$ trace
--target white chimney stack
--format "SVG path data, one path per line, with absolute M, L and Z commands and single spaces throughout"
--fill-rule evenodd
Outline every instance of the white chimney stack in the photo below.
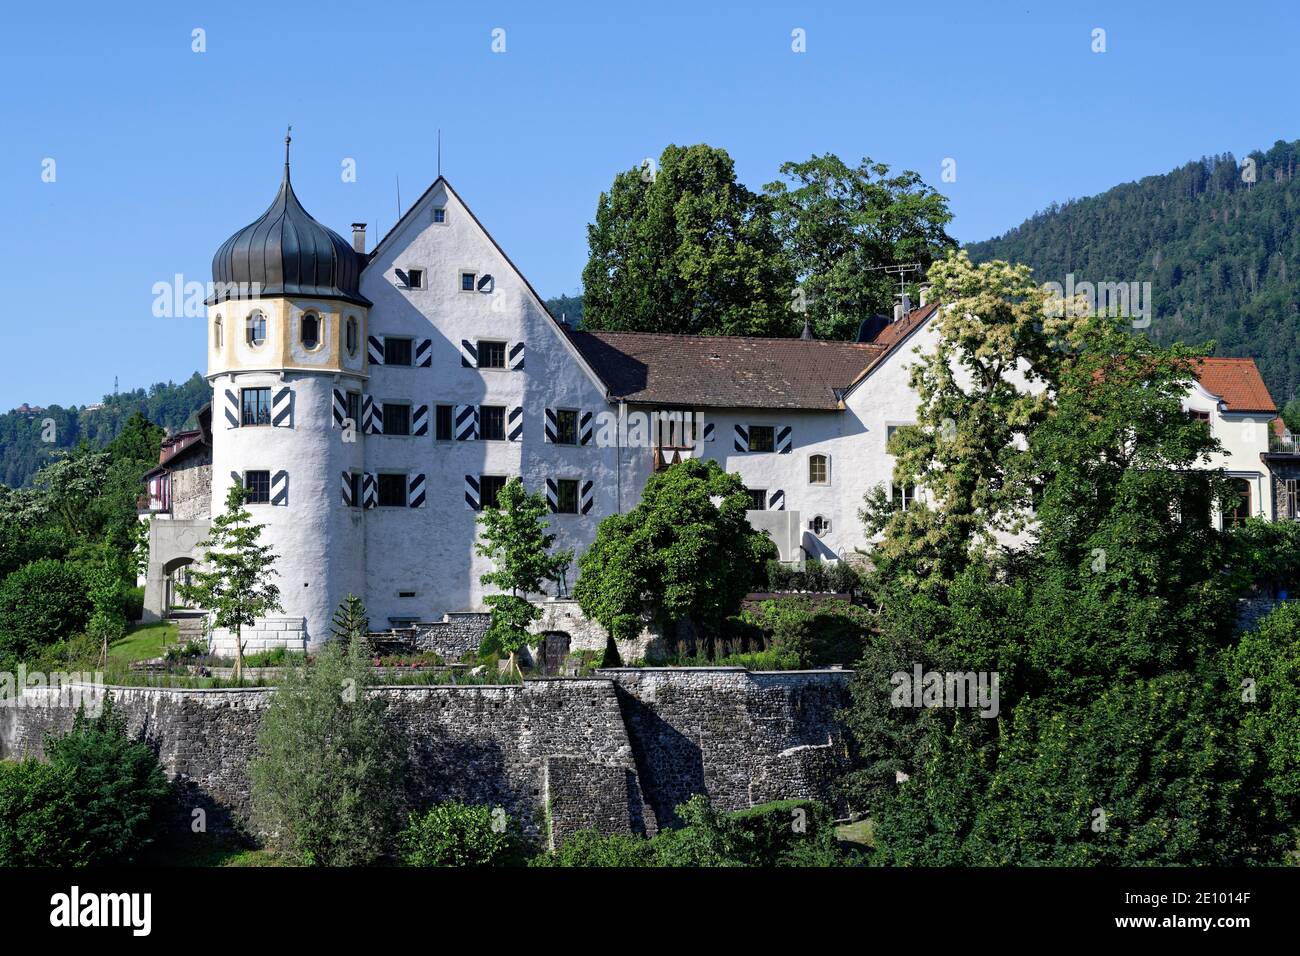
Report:
M 365 254 L 366 234 L 366 223 L 352 223 L 352 238 L 354 251 L 360 254 Z

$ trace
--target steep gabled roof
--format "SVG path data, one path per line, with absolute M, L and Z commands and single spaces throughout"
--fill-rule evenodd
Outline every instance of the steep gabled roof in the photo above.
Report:
M 640 403 L 708 407 L 838 410 L 839 392 L 883 352 L 878 345 L 850 342 L 729 336 L 706 336 L 621 332 L 580 332 L 569 330 L 567 335 L 606 384 L 612 397 Z
M 1277 408 L 1252 358 L 1227 358 L 1209 357 L 1197 361 L 1196 376 L 1202 387 L 1223 402 L 1226 411 L 1237 413 L 1253 413 L 1276 414 Z

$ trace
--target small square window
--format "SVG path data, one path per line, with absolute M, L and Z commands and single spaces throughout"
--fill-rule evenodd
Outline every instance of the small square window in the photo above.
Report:
M 502 342 L 486 342 L 480 341 L 477 346 L 478 368 L 506 368 L 506 344 Z
M 270 472 L 266 470 L 246 471 L 244 477 L 244 487 L 248 493 L 247 502 L 253 504 L 265 504 L 270 502 Z
M 475 291 L 476 277 L 476 273 L 472 272 L 461 272 L 461 291 L 470 292 Z
M 766 509 L 766 503 L 767 497 L 766 490 L 760 489 L 746 489 L 746 492 L 749 497 L 749 510 L 761 511 Z
M 446 212 L 445 207 L 434 207 L 432 213 L 432 221 L 436 224 L 445 224 L 446 220 Z
M 241 426 L 269 425 L 271 421 L 270 402 L 270 387 L 264 388 L 246 388 L 241 390 Z
M 384 366 L 410 366 L 412 362 L 412 340 L 407 338 L 384 337 Z
M 403 281 L 404 286 L 409 289 L 423 289 L 424 269 L 410 268 L 405 270 L 397 270 L 399 280 Z
M 892 487 L 892 499 L 896 508 L 902 509 L 906 509 L 911 507 L 915 501 L 915 487 L 909 484 L 900 486 L 896 485 Z
M 579 502 L 579 482 L 575 479 L 561 479 L 556 481 L 557 495 L 556 513 L 565 514 L 577 514 Z
M 378 502 L 379 507 L 405 507 L 407 503 L 407 480 L 405 474 L 379 474 L 377 478 Z
M 481 508 L 497 508 L 500 494 L 507 482 L 507 478 L 503 476 L 480 475 L 480 484 Z
M 453 437 L 453 406 L 447 405 L 437 405 L 435 411 L 435 436 L 437 441 L 451 441 Z
M 751 425 L 749 429 L 749 440 L 748 447 L 750 452 L 773 452 L 775 448 L 775 430 L 773 426 L 755 426 Z
M 570 409 L 561 409 L 556 411 L 556 432 L 555 443 L 559 444 L 576 445 L 578 441 L 578 411 Z
M 480 406 L 480 436 L 482 440 L 495 441 L 505 441 L 505 408 L 501 406 Z
M 384 403 L 382 412 L 383 434 L 389 435 L 410 436 L 410 406 L 406 404 Z

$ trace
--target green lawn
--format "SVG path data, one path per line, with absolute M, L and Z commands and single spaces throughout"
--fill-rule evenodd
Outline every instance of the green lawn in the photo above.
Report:
M 865 818 L 858 821 L 840 825 L 837 829 L 838 840 L 856 843 L 868 847 L 874 847 L 873 827 L 871 819 Z
M 157 622 L 133 627 L 118 641 L 109 646 L 109 659 L 124 663 L 163 656 L 163 644 L 173 645 L 177 640 L 177 629 L 175 624 L 170 622 Z

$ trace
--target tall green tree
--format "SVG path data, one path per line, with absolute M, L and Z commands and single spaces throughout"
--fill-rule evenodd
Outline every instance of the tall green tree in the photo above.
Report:
M 780 169 L 781 178 L 764 187 L 772 201 L 777 231 L 800 285 L 802 303 L 818 338 L 853 339 L 862 320 L 873 314 L 889 314 L 899 289 L 898 275 L 885 272 L 884 266 L 916 263 L 921 269 L 910 276 L 914 288 L 932 264 L 956 245 L 944 229 L 951 219 L 946 198 L 925 184 L 916 172 L 891 173 L 889 166 L 865 158 L 854 168 L 830 153 L 800 162 L 785 162 Z
M 599 199 L 594 223 L 588 226 L 589 259 L 583 273 L 583 326 L 588 329 L 723 335 L 785 335 L 798 333 L 796 315 L 790 309 L 794 277 L 774 228 L 770 200 L 750 190 L 736 179 L 733 161 L 725 150 L 701 144 L 687 147 L 669 145 L 656 164 L 620 172 Z
M 723 471 L 716 462 L 688 459 L 653 475 L 647 482 L 640 502 L 627 514 L 612 514 L 601 521 L 593 544 L 579 559 L 580 575 L 573 594 L 586 616 L 600 622 L 615 640 L 633 637 L 640 631 L 648 605 L 665 625 L 686 617 L 704 634 L 716 634 L 724 619 L 738 609 L 741 600 L 760 579 L 767 561 L 777 557 L 777 547 L 767 534 L 753 529 L 746 517 L 750 499 L 739 476 Z
M 544 518 L 549 508 L 541 492 L 528 493 L 518 477 L 508 481 L 499 494 L 497 507 L 485 509 L 479 517 L 480 535 L 475 545 L 476 553 L 491 560 L 494 568 L 480 576 L 480 583 L 501 589 L 503 593 L 488 595 L 484 599 L 492 614 L 486 641 L 509 654 L 509 666 L 512 674 L 520 672 L 516 655 L 530 642 L 529 626 L 541 617 L 541 609 L 528 599 L 529 595 L 540 593 L 545 583 L 556 581 L 573 560 L 573 550 L 550 553 L 557 536 L 548 532 L 549 522 Z
M 188 601 L 214 614 L 214 626 L 233 630 L 235 638 L 235 680 L 242 680 L 243 660 L 242 628 L 253 624 L 257 618 L 281 609 L 279 587 L 270 580 L 277 573 L 273 567 L 277 557 L 270 546 L 259 542 L 265 526 L 253 522 L 252 514 L 243 506 L 248 494 L 241 485 L 233 485 L 228 493 L 224 511 L 213 519 L 208 537 L 201 545 L 205 550 L 203 564 L 199 569 L 191 571 L 188 582 L 180 585 L 181 594 Z
M 304 668 L 288 668 L 258 728 L 257 751 L 249 767 L 254 822 L 271 837 L 272 845 L 302 864 L 317 866 L 354 866 L 372 864 L 390 850 L 398 822 L 402 773 L 406 744 L 399 727 L 387 718 L 383 699 L 367 692 L 376 680 L 361 641 L 346 646 L 331 640 Z
M 368 613 L 364 604 L 356 595 L 349 593 L 338 606 L 332 621 L 332 635 L 345 644 L 359 643 L 364 641 L 369 631 Z

